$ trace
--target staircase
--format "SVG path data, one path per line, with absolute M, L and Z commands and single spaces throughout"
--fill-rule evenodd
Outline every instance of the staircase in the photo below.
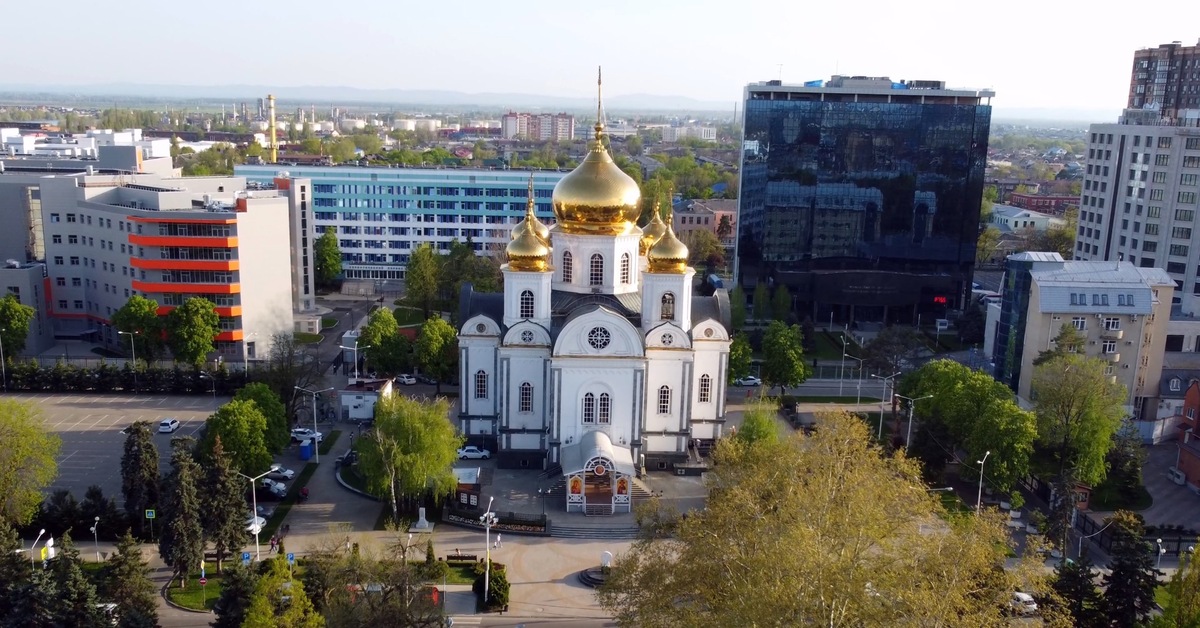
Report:
M 589 503 L 585 505 L 584 516 L 609 516 L 613 514 L 613 506 L 609 503 L 595 504 Z
M 561 526 L 556 524 L 551 526 L 551 537 L 556 538 L 590 539 L 595 540 L 636 540 L 639 535 L 639 528 L 635 526 L 603 527 Z
M 544 480 L 550 478 L 561 478 L 563 469 L 560 464 L 554 463 L 536 476 L 540 480 Z

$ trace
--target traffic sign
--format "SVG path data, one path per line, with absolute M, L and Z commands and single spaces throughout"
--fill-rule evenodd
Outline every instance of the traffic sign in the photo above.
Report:
M 243 565 L 249 565 L 251 557 L 251 554 L 248 552 L 243 552 L 242 555 L 242 561 Z
M 286 555 L 286 559 L 289 564 L 294 565 L 295 563 L 295 557 L 294 553 L 287 553 Z
M 207 578 L 203 577 L 202 576 L 199 580 L 199 584 L 201 584 L 203 586 L 207 584 Z
M 145 512 L 145 518 L 148 519 L 155 519 L 156 517 L 156 513 L 154 509 L 147 509 Z

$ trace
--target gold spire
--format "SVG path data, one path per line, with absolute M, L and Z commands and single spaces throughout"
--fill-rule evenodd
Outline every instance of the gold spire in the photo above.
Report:
M 527 224 L 516 229 L 516 236 L 506 247 L 509 269 L 517 271 L 529 271 L 540 272 L 550 270 L 550 258 L 551 250 L 534 232 Z
M 666 233 L 648 250 L 648 272 L 656 273 L 682 274 L 686 272 L 689 253 L 688 247 L 678 239 L 673 230 L 673 212 L 669 211 L 666 221 Z
M 511 233 L 511 238 L 516 239 L 524 227 L 530 226 L 537 237 L 545 244 L 549 247 L 549 228 L 537 218 L 535 214 L 534 185 L 534 176 L 531 171 L 528 186 L 528 195 L 526 213 L 522 221 L 518 223 Z
M 645 256 L 653 245 L 659 241 L 666 232 L 667 226 L 661 218 L 660 203 L 657 199 L 654 203 L 653 211 L 651 219 L 642 230 L 643 234 L 639 246 L 640 255 Z
M 594 142 L 602 146 L 602 140 L 604 128 L 602 109 L 602 66 L 598 66 L 597 83 L 597 115 L 596 122 L 594 126 Z

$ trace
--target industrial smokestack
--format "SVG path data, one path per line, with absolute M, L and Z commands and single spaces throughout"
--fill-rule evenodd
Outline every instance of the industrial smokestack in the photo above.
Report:
M 267 98 L 268 104 L 268 127 L 269 137 L 270 159 L 271 163 L 277 163 L 278 153 L 278 146 L 276 124 L 275 97 L 270 93 Z

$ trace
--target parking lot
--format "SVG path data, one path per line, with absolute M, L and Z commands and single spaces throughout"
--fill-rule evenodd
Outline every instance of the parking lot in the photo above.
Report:
M 13 394 L 13 398 L 34 404 L 40 411 L 48 429 L 61 437 L 62 444 L 58 461 L 58 476 L 49 490 L 64 489 L 71 491 L 78 500 L 82 500 L 86 489 L 94 483 L 102 488 L 106 497 L 112 497 L 122 504 L 120 466 L 125 437 L 120 431 L 138 420 L 152 422 L 155 442 L 160 454 L 160 468 L 165 471 L 169 468 L 170 438 L 194 434 L 213 411 L 229 398 L 206 396 L 129 396 L 70 394 L 49 395 L 37 394 Z M 163 418 L 177 418 L 182 425 L 175 434 L 157 434 L 157 425 Z

